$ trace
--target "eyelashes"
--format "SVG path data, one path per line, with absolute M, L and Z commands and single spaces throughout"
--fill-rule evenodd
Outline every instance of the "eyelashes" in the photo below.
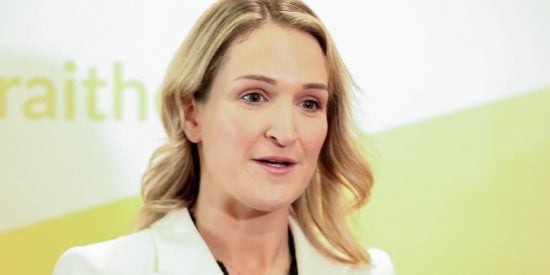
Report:
M 258 106 L 269 102 L 268 98 L 263 91 L 259 90 L 255 90 L 248 92 L 244 93 L 240 98 L 240 100 L 251 106 Z M 322 110 L 322 106 L 320 101 L 311 97 L 299 101 L 298 106 L 307 112 L 311 112 L 312 113 L 317 112 Z
M 321 105 L 318 101 L 311 99 L 307 99 L 299 103 L 303 108 L 311 112 L 315 112 L 316 111 L 321 110 Z
M 267 102 L 267 98 L 265 96 L 258 92 L 249 92 L 241 96 L 241 101 L 242 100 L 252 105 L 258 105 L 262 102 Z

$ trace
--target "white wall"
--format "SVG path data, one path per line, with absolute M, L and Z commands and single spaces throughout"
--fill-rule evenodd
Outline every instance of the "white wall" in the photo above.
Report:
M 0 5 L 0 165 L 0 231 L 6 230 L 114 200 L 138 194 L 140 179 L 152 150 L 162 142 L 163 134 L 155 109 L 155 95 L 169 61 L 183 38 L 194 22 L 212 1 L 147 1 L 143 0 L 95 1 L 27 0 L 11 1 L 1 0 Z M 541 88 L 550 86 L 550 2 L 542 0 L 482 0 L 428 1 L 395 0 L 391 1 L 307 1 L 326 23 L 349 68 L 363 92 L 360 100 L 363 111 L 356 118 L 365 132 L 376 132 Z M 123 91 L 122 120 L 115 119 L 114 94 L 118 83 L 141 82 L 146 92 L 143 109 L 146 118 L 139 121 L 138 92 L 131 87 Z M 104 84 L 91 93 L 83 82 L 88 81 L 93 70 Z M 28 113 L 40 115 L 46 105 L 52 108 L 53 117 L 34 119 Z M 52 101 L 48 104 L 31 104 L 28 100 L 47 95 Z M 17 81 L 17 85 L 6 87 L 9 80 Z M 69 98 L 74 84 L 74 101 Z M 25 106 L 33 107 L 25 113 Z M 72 62 L 73 68 L 65 67 Z

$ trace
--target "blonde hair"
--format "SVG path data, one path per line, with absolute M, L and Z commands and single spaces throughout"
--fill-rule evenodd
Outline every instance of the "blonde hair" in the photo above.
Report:
M 167 71 L 162 88 L 162 119 L 169 141 L 154 152 L 142 183 L 143 206 L 140 213 L 140 228 L 146 228 L 172 210 L 181 207 L 192 207 L 198 196 L 200 170 L 196 145 L 188 141 L 183 131 L 184 111 L 182 107 L 184 99 L 192 96 L 199 100 L 206 100 L 213 77 L 223 62 L 224 55 L 228 47 L 236 38 L 245 35 L 265 23 L 270 22 L 305 32 L 313 36 L 319 43 L 327 59 L 329 98 L 327 110 L 328 132 L 318 160 L 318 168 L 306 190 L 292 205 L 292 213 L 310 242 L 323 254 L 339 262 L 352 265 L 370 264 L 370 257 L 351 234 L 346 221 L 346 213 L 365 204 L 368 199 L 373 182 L 372 172 L 354 140 L 350 110 L 350 99 L 353 88 L 353 82 L 323 24 L 309 7 L 297 0 L 222 0 L 213 5 L 198 21 L 177 52 Z M 351 199 L 346 199 L 344 195 L 346 191 L 353 195 Z

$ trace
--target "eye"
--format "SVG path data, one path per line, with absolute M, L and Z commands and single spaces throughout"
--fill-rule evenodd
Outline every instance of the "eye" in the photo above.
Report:
M 256 105 L 262 102 L 266 102 L 267 100 L 265 97 L 265 96 L 258 92 L 249 92 L 242 96 L 241 95 L 241 99 L 253 105 Z
M 300 106 L 309 112 L 313 112 L 317 111 L 321 109 L 321 107 L 320 103 L 316 100 L 310 99 L 308 99 L 301 102 L 300 101 Z

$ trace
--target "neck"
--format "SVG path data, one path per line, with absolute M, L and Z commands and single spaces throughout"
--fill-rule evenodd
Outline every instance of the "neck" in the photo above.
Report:
M 217 260 L 222 261 L 232 274 L 246 273 L 251 274 L 286 274 L 290 263 L 290 254 L 288 244 L 288 222 L 289 208 L 282 209 L 271 212 L 264 212 L 250 209 L 236 203 L 223 203 L 219 204 L 202 201 L 200 195 L 193 210 L 198 230 Z

